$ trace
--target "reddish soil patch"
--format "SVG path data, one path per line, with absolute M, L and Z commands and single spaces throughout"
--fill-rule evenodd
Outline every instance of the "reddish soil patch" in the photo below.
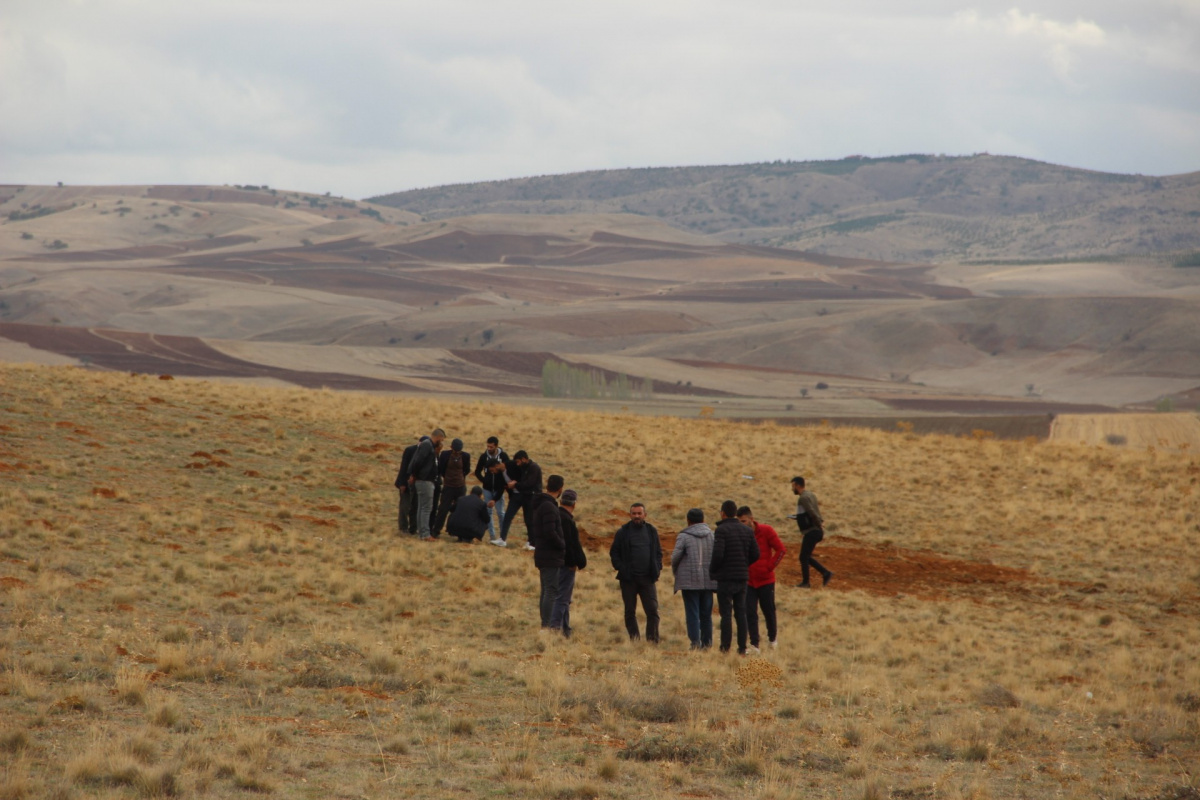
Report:
M 1024 594 L 1041 581 L 1026 570 L 946 557 L 933 552 L 870 544 L 848 537 L 838 536 L 819 545 L 817 552 L 818 561 L 834 572 L 834 579 L 827 588 L 837 590 L 860 590 L 881 596 L 910 595 L 924 599 L 944 599 L 952 595 L 968 595 L 990 593 Z M 792 587 L 802 579 L 795 548 L 791 548 L 776 572 L 777 586 Z M 592 536 L 580 528 L 581 543 L 588 551 L 607 553 L 612 538 Z M 674 548 L 676 533 L 659 531 L 665 560 Z
M 0 590 L 10 590 L 16 588 L 23 588 L 28 586 L 27 582 L 18 578 L 10 576 L 2 576 L 0 579 Z
M 114 499 L 116 496 L 116 491 L 106 487 L 95 487 L 91 490 L 93 495 L 103 497 L 109 499 Z
M 332 527 L 337 527 L 337 522 L 333 520 L 324 519 L 308 515 L 296 515 L 295 519 L 307 521 L 319 526 Z

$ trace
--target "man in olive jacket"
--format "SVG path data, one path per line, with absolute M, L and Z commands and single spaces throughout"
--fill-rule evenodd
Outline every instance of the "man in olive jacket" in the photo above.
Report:
M 574 520 L 574 516 L 578 495 L 574 489 L 565 489 L 559 499 L 559 511 L 565 546 L 563 567 L 560 572 L 558 597 L 551 615 L 550 628 L 559 631 L 567 638 L 571 637 L 570 611 L 577 570 L 585 569 L 587 562 L 587 557 L 580 540 L 578 528 Z
M 536 496 L 530 519 L 530 540 L 534 547 L 534 562 L 539 571 L 541 586 L 539 607 L 541 627 L 550 628 L 551 616 L 559 595 L 559 576 L 564 564 L 565 545 L 561 518 L 559 513 L 558 498 L 563 492 L 564 480 L 561 475 L 551 475 L 546 484 L 546 491 Z
M 631 640 L 640 639 L 636 610 L 639 597 L 646 617 L 646 640 L 655 643 L 659 641 L 659 616 L 656 583 L 661 572 L 663 561 L 662 549 L 656 528 L 646 521 L 645 505 L 639 502 L 630 507 L 630 521 L 617 530 L 610 548 L 610 559 L 620 584 L 624 605 L 626 629 Z
M 731 500 L 726 500 L 721 507 L 721 518 L 714 533 L 713 553 L 710 564 L 710 577 L 717 582 L 717 595 L 720 618 L 720 652 L 728 652 L 731 646 L 733 621 L 737 623 L 738 655 L 745 655 L 747 646 L 746 590 L 750 564 L 758 560 L 760 553 L 753 531 L 737 519 L 738 505 Z

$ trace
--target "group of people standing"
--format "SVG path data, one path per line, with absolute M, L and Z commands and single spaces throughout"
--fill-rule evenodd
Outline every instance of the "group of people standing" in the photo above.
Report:
M 395 484 L 400 493 L 398 522 L 400 533 L 416 535 L 422 540 L 438 539 L 445 530 L 460 541 L 482 540 L 485 531 L 493 545 L 507 546 L 508 533 L 517 514 L 521 512 L 528 530 L 533 499 L 543 491 L 542 469 L 522 449 L 511 457 L 501 448 L 497 436 L 490 436 L 472 471 L 470 454 L 463 451 L 462 439 L 452 439 L 449 450 L 445 449 L 446 432 L 438 428 L 404 450 Z M 467 492 L 466 481 L 472 473 L 481 484 Z
M 564 477 L 552 473 L 543 485 L 541 468 L 522 449 L 509 458 L 492 435 L 472 470 L 481 485 L 465 490 L 471 462 L 460 439 L 454 439 L 448 451 L 442 449 L 446 434 L 439 428 L 405 450 L 395 484 L 400 491 L 399 529 L 428 541 L 439 538 L 443 529 L 460 542 L 481 541 L 486 531 L 492 544 L 504 547 L 515 515 L 521 511 L 540 581 L 539 610 L 541 627 L 570 637 L 570 610 L 577 571 L 588 564 L 574 517 L 579 493 L 565 487 Z M 720 620 L 720 651 L 731 650 L 735 628 L 739 655 L 761 651 L 759 611 L 765 624 L 766 646 L 777 646 L 778 624 L 775 600 L 775 571 L 788 551 L 773 527 L 756 521 L 751 508 L 725 500 L 715 529 L 707 526 L 703 509 L 690 509 L 669 558 L 676 592 L 682 593 L 687 633 L 693 650 L 712 647 L 714 594 Z M 629 521 L 617 529 L 608 552 L 623 598 L 626 631 L 631 639 L 641 639 L 636 607 L 640 601 L 645 618 L 645 640 L 658 643 L 660 617 L 656 586 L 665 563 L 658 531 L 647 519 L 646 506 L 638 501 L 629 508 Z M 824 521 L 815 495 L 806 488 L 805 477 L 795 476 L 790 484 L 797 503 L 794 519 L 802 538 L 800 556 L 803 589 L 810 586 L 810 569 L 815 569 L 827 585 L 834 574 L 812 557 L 815 546 L 824 539 Z

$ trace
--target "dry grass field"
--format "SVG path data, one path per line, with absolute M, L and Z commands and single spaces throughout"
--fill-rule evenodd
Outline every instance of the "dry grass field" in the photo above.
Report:
M 1200 456 L 1178 447 L 1134 448 L 876 431 L 586 413 L 490 403 L 233 385 L 56 367 L 0 366 L 0 798 L 268 797 L 799 798 L 1109 798 L 1175 800 L 1200 797 Z M 521 448 L 581 493 L 578 517 L 592 551 L 576 590 L 571 641 L 538 631 L 535 568 L 524 550 L 419 542 L 395 534 L 393 477 L 401 448 L 436 424 L 475 453 L 493 432 L 510 451 Z M 752 658 L 688 651 L 680 601 L 660 582 L 664 641 L 658 646 L 627 642 L 605 544 L 632 500 L 644 501 L 668 544 L 692 505 L 714 511 L 729 496 L 778 528 L 789 549 L 779 589 L 780 648 Z M 829 537 L 816 552 L 837 575 L 826 589 L 794 589 L 798 540 L 783 517 L 793 509 L 787 478 L 806 473 L 829 521 Z

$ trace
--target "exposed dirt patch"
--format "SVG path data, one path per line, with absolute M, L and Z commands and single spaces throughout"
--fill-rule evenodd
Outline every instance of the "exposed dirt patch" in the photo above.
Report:
M 884 417 L 804 418 L 789 417 L 774 418 L 770 421 L 780 425 L 817 426 L 868 428 L 887 431 L 907 430 L 916 434 L 936 434 L 962 436 L 972 436 L 978 431 L 988 432 L 998 439 L 1018 441 L 1032 436 L 1040 440 L 1049 438 L 1053 415 L 1043 414 L 1014 416 L 988 416 Z M 756 422 L 760 419 L 747 419 L 741 421 Z
M 881 402 L 893 408 L 903 410 L 971 414 L 1055 414 L 1076 413 L 1081 414 L 1112 413 L 1117 410 L 1107 406 L 1042 402 L 1038 401 L 1008 400 L 988 400 L 980 398 L 879 398 Z
M 1045 583 L 1026 570 L 943 556 L 936 553 L 867 543 L 848 537 L 838 536 L 819 545 L 815 553 L 818 560 L 835 574 L 827 589 L 838 590 L 860 590 L 881 596 L 910 595 L 924 599 L 944 599 L 953 595 L 979 596 L 998 593 L 1027 595 L 1033 585 Z M 777 587 L 790 587 L 801 581 L 798 548 L 790 548 L 784 560 L 776 570 Z M 593 536 L 580 527 L 581 544 L 590 552 L 607 554 L 612 538 Z M 667 567 L 660 581 L 670 581 L 669 556 L 675 545 L 676 532 L 660 530 L 660 539 Z M 597 560 L 597 566 L 607 570 L 608 565 Z M 619 526 L 615 509 L 611 519 Z M 815 583 L 820 584 L 820 575 L 814 575 Z
M 702 326 L 702 322 L 685 315 L 647 311 L 625 311 L 606 313 L 535 317 L 511 321 L 516 325 L 537 330 L 543 330 L 590 338 L 688 332 Z

